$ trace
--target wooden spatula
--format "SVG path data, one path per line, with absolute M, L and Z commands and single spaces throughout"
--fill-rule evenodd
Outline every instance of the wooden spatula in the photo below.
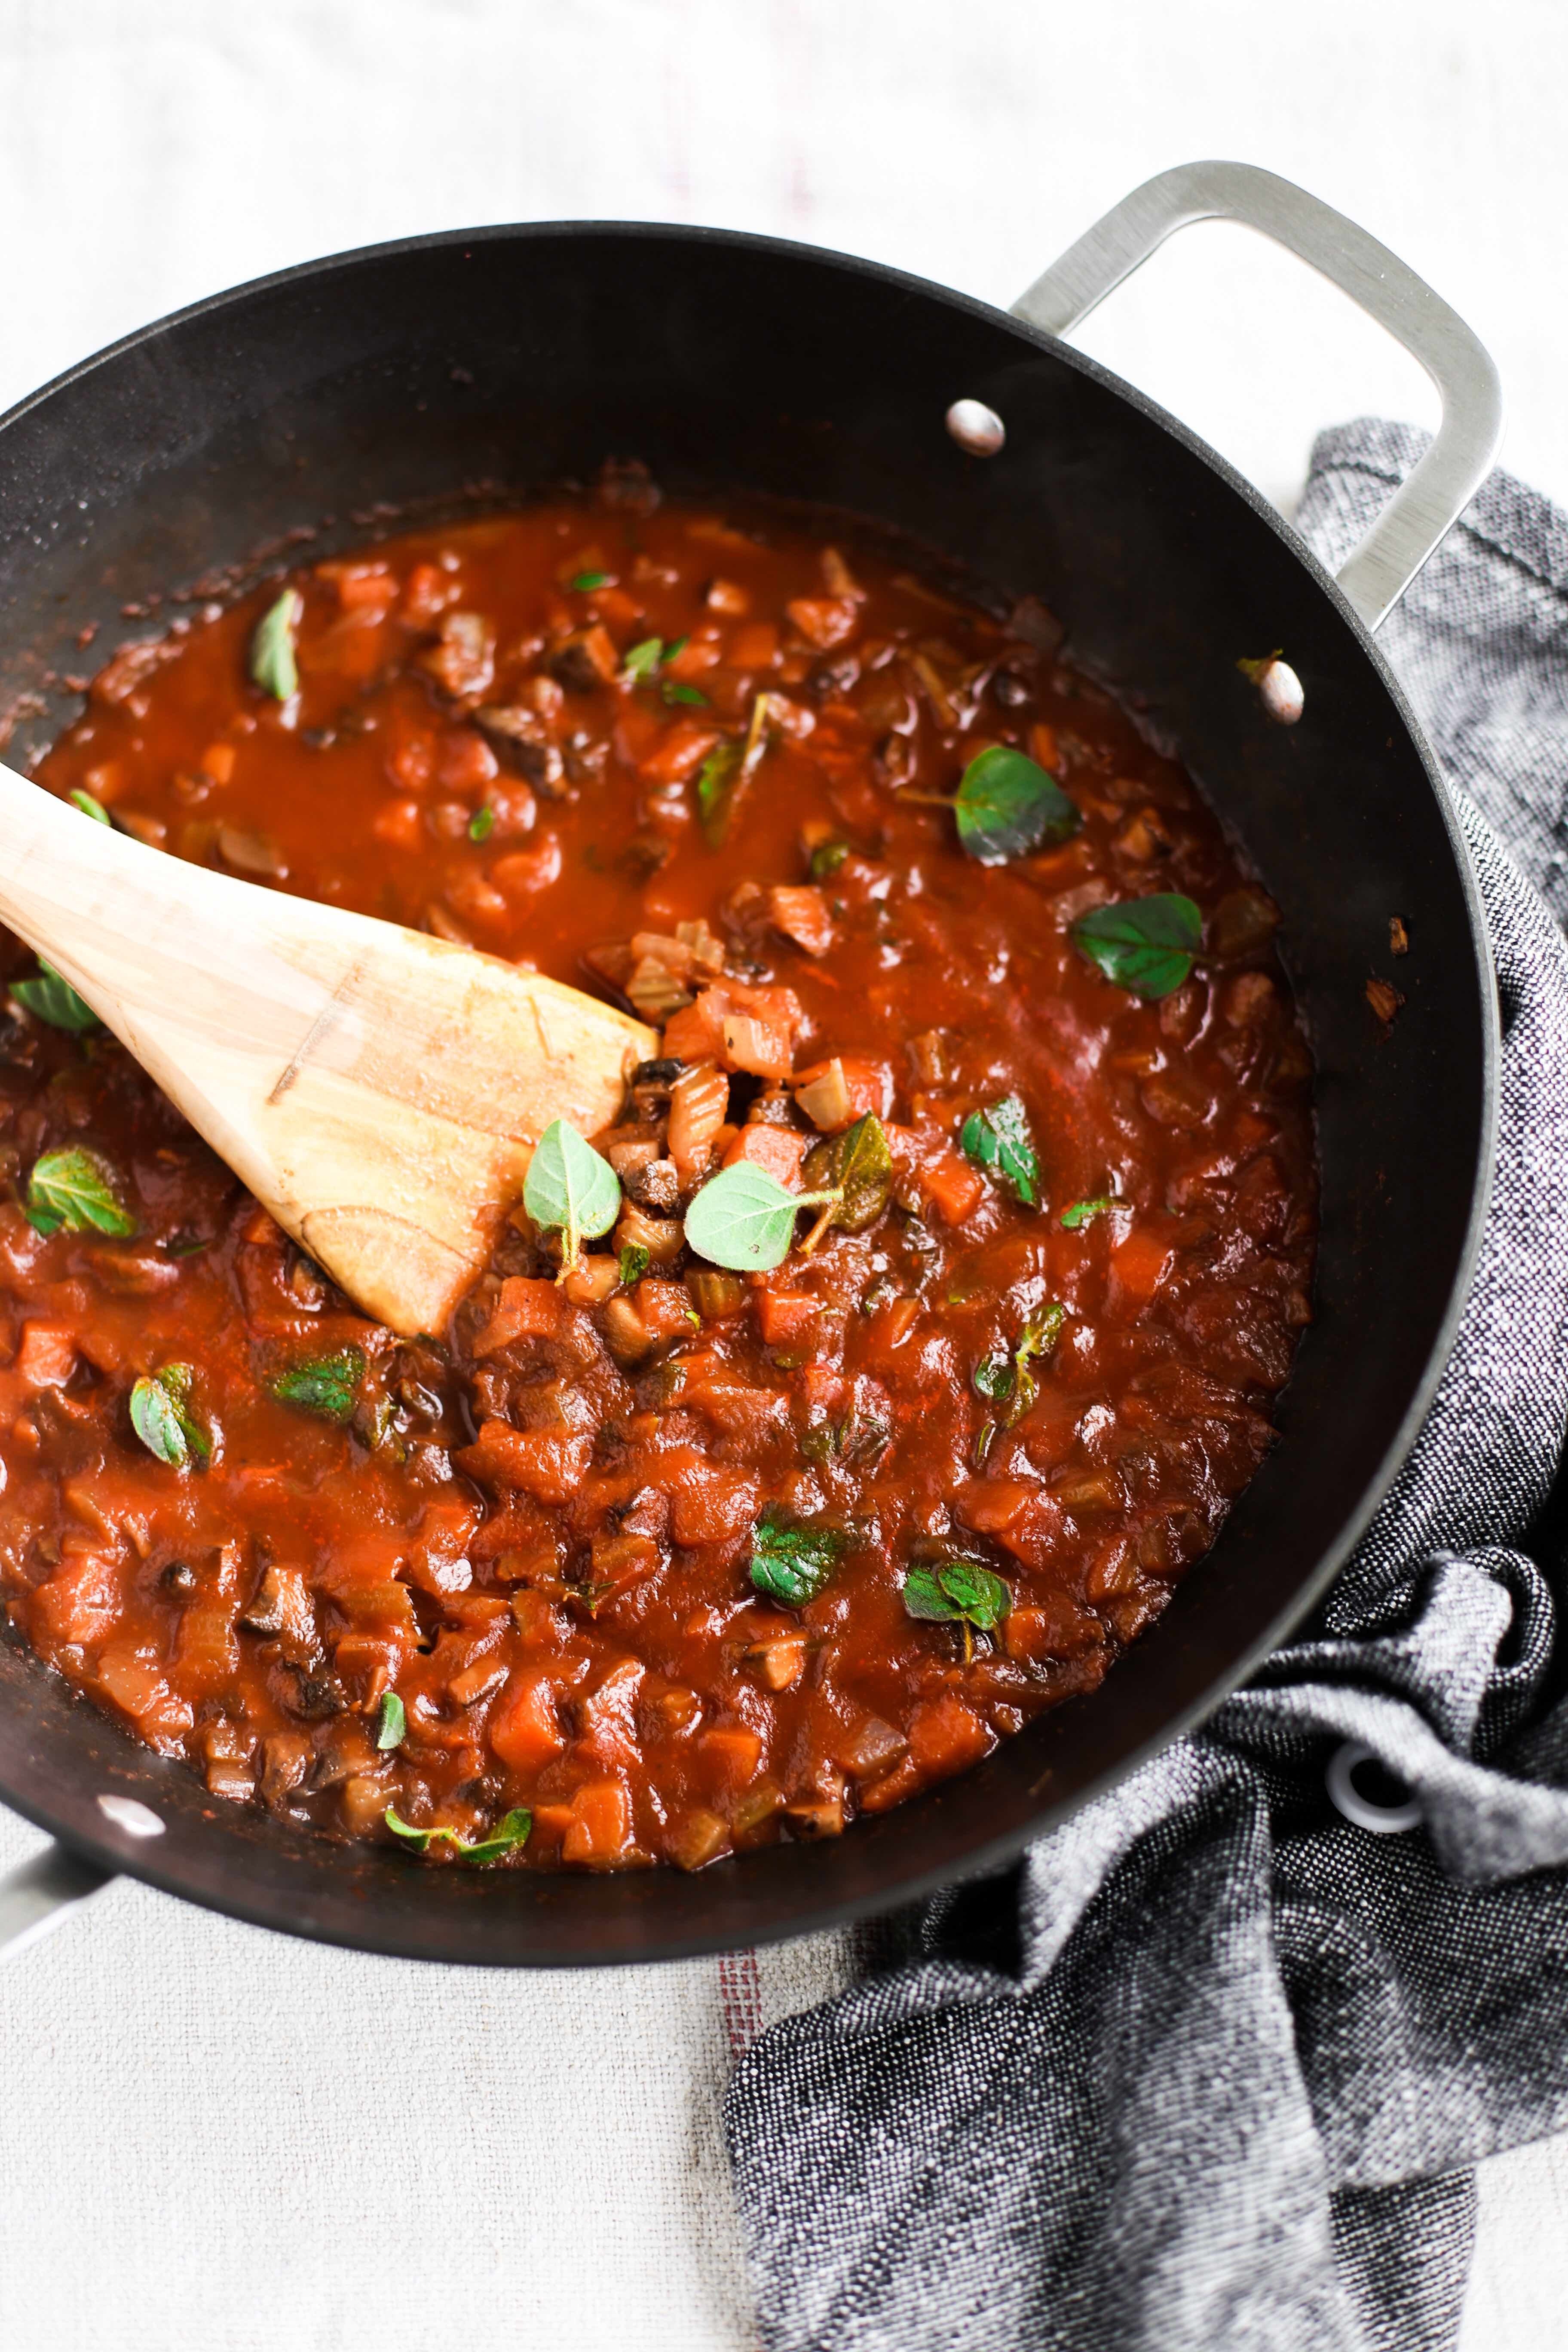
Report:
M 487 1261 L 504 1213 L 517 1200 L 537 1137 L 557 1117 L 590 1134 L 615 1117 L 630 1067 L 658 1050 L 654 1032 L 577 991 L 401 927 L 231 878 L 142 845 L 0 766 L 0 917 L 71 984 L 256 1196 L 365 1312 L 400 1333 L 435 1332 Z

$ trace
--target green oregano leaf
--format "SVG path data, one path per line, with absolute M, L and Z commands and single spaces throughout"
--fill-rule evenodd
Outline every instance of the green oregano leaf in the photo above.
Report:
M 634 1286 L 646 1272 L 650 1261 L 650 1254 L 647 1245 L 637 1243 L 629 1243 L 623 1247 L 618 1256 L 618 1278 L 622 1286 L 627 1288 Z
M 48 1024 L 78 1034 L 101 1026 L 97 1014 L 68 982 L 40 956 L 40 976 L 11 983 L 10 993 L 27 1011 Z
M 1058 1222 L 1062 1228 L 1070 1231 L 1079 1230 L 1096 1217 L 1108 1213 L 1116 1207 L 1117 1202 L 1112 1196 L 1100 1196 L 1096 1198 L 1079 1201 L 1071 1204 L 1062 1212 Z
M 484 842 L 494 829 L 496 815 L 493 806 L 486 805 L 477 811 L 470 819 L 467 829 L 468 840 L 477 844 Z
M 979 1631 L 993 1632 L 1012 1608 L 1012 1591 L 1004 1580 L 982 1563 L 963 1558 L 943 1562 L 911 1564 L 906 1574 L 901 1592 L 908 1615 L 918 1620 L 963 1623 Z
M 892 1177 L 892 1161 L 885 1129 L 877 1116 L 868 1112 L 837 1134 L 814 1145 L 805 1157 L 801 1172 L 807 1185 L 838 1192 L 829 1223 L 843 1231 L 856 1234 L 870 1227 L 887 1205 Z
M 574 575 L 569 584 L 574 592 L 586 593 L 609 585 L 609 575 L 602 571 L 587 570 Z
M 1018 1201 L 1026 1207 L 1037 1204 L 1038 1167 L 1024 1104 L 1016 1094 L 970 1114 L 961 1129 L 960 1142 L 964 1154 L 976 1165 L 994 1171 L 1011 1186 Z
M 1013 1382 L 1010 1404 L 1003 1418 L 1009 1427 L 1026 1412 L 1037 1399 L 1038 1383 L 1030 1366 L 1053 1352 L 1066 1322 L 1067 1309 L 1060 1301 L 1051 1301 L 1035 1311 L 1026 1321 L 1013 1351 Z
M 404 1701 L 396 1692 L 389 1689 L 384 1693 L 381 1699 L 375 1742 L 378 1751 L 389 1751 L 400 1747 L 406 1734 L 406 1713 Z
M 531 1812 L 525 1807 L 509 1811 L 494 1831 L 480 1840 L 469 1841 L 452 1830 L 442 1827 L 421 1829 L 405 1822 L 389 1805 L 384 1816 L 387 1827 L 414 1853 L 423 1854 L 436 1840 L 450 1842 L 464 1863 L 474 1866 L 490 1863 L 525 1844 L 531 1829 Z
M 770 1509 L 761 1517 L 754 1531 L 750 1570 L 751 1581 L 756 1590 L 788 1607 L 800 1608 L 817 1597 L 826 1587 L 847 1540 L 842 1530 L 809 1526 L 789 1526 L 776 1510 Z
M 708 698 L 700 690 L 687 683 L 666 678 L 660 681 L 661 698 L 668 705 L 683 704 L 707 707 Z
M 110 826 L 111 822 L 107 810 L 96 797 L 82 788 L 78 787 L 71 790 L 68 796 L 72 803 L 81 812 L 105 826 Z
M 965 768 L 953 805 L 961 844 L 968 855 L 985 865 L 1003 864 L 1048 842 L 1068 840 L 1081 828 L 1082 815 L 1073 802 L 1044 769 L 1022 751 L 994 744 L 976 755 Z
M 848 854 L 848 844 L 838 840 L 830 840 L 820 844 L 812 851 L 809 862 L 809 870 L 812 879 L 819 881 L 829 877 L 843 865 Z
M 530 1164 L 523 1195 L 527 1213 L 542 1231 L 561 1233 L 563 1272 L 576 1265 L 582 1240 L 602 1236 L 614 1223 L 620 1209 L 621 1187 L 613 1168 L 566 1122 L 557 1119 L 543 1131 Z
M 978 1395 L 992 1402 L 1005 1401 L 1013 1395 L 1016 1383 L 1016 1374 L 1011 1353 L 1007 1351 L 998 1351 L 977 1361 L 972 1371 L 972 1382 Z
M 793 1246 L 796 1214 L 803 1209 L 839 1200 L 837 1189 L 799 1193 L 790 1192 L 768 1171 L 751 1161 L 740 1161 L 721 1170 L 695 1194 L 683 1226 L 689 1247 L 711 1263 L 738 1271 L 766 1271 L 782 1264 Z
M 728 826 L 734 791 L 740 780 L 744 763 L 744 746 L 738 740 L 726 740 L 708 754 L 697 773 L 696 787 L 699 815 L 710 847 L 721 846 Z
M 28 1220 L 39 1233 L 47 1235 L 63 1227 L 68 1231 L 95 1231 L 110 1236 L 126 1237 L 137 1232 L 136 1221 L 121 1203 L 110 1172 L 96 1153 L 81 1146 L 45 1153 L 35 1162 L 28 1181 L 25 1205 Z
M 1131 992 L 1152 1001 L 1166 997 L 1184 982 L 1202 943 L 1202 915 L 1194 899 L 1169 892 L 1092 908 L 1072 924 L 1069 932 L 1075 945 L 1109 980 Z
M 204 1464 L 211 1457 L 211 1441 L 189 1411 L 188 1400 L 195 1378 L 190 1365 L 174 1362 L 153 1375 L 139 1378 L 132 1386 L 129 1402 L 130 1417 L 136 1434 L 155 1457 L 179 1469 L 188 1466 L 192 1460 Z
M 663 641 L 657 636 L 640 642 L 629 649 L 624 657 L 623 675 L 628 679 L 639 682 L 649 680 L 656 675 L 664 656 Z
M 284 589 L 260 619 L 252 636 L 249 654 L 249 676 L 261 689 L 282 703 L 290 699 L 299 688 L 295 635 L 303 612 L 303 597 L 296 588 Z
M 350 1345 L 328 1356 L 307 1360 L 277 1375 L 270 1382 L 271 1392 L 279 1401 L 339 1423 L 346 1423 L 353 1413 L 366 1370 L 366 1359 L 361 1349 Z

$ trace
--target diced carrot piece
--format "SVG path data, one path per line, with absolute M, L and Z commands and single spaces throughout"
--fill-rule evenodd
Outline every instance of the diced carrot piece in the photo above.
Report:
M 678 682 L 690 682 L 717 667 L 721 657 L 719 645 L 711 639 L 693 635 L 679 653 L 666 657 L 663 667 L 665 673 Z
M 668 1149 L 683 1184 L 706 1169 L 715 1139 L 728 1117 L 729 1081 L 718 1068 L 710 1063 L 685 1070 L 672 1088 L 668 1129 Z
M 629 627 L 641 620 L 643 608 L 635 597 L 619 586 L 608 585 L 590 593 L 592 609 L 604 620 Z
M 516 1276 L 506 1278 L 489 1319 L 473 1345 L 475 1358 L 486 1357 L 521 1339 L 550 1339 L 559 1334 L 566 1316 L 567 1307 L 556 1284 L 547 1279 Z
M 499 929 L 510 922 L 510 908 L 507 898 L 481 875 L 471 871 L 459 871 L 449 878 L 445 887 L 444 896 L 451 909 L 463 919 L 481 928 Z
M 199 765 L 202 772 L 216 784 L 223 785 L 231 782 L 237 761 L 237 749 L 231 742 L 216 741 L 204 750 Z
M 392 778 L 405 792 L 416 793 L 427 788 L 434 772 L 435 755 L 435 738 L 427 732 L 406 734 L 395 741 L 387 755 L 385 765 Z
M 98 1663 L 98 1682 L 108 1696 L 134 1721 L 148 1744 L 167 1753 L 178 1748 L 182 1734 L 192 1727 L 195 1717 L 191 1703 L 173 1691 L 153 1663 L 127 1640 L 109 1645 Z
M 545 1842 L 559 1843 L 572 1825 L 575 1817 L 571 1803 L 535 1801 L 531 1807 L 532 1818 L 531 1839 L 533 1843 Z
M 721 739 L 719 730 L 700 720 L 681 719 L 665 731 L 658 745 L 641 762 L 638 774 L 646 781 L 658 784 L 682 782 L 693 772 Z
M 671 1532 L 678 1544 L 691 1545 L 722 1541 L 748 1531 L 755 1518 L 758 1491 L 753 1479 L 712 1465 L 701 1465 L 702 1475 L 694 1475 L 673 1493 L 671 1500 Z
M 959 1224 L 978 1207 L 985 1188 L 980 1174 L 954 1152 L 945 1152 L 922 1163 L 916 1174 L 921 1192 L 950 1225 Z
M 1059 750 L 1056 730 L 1047 721 L 1038 720 L 1031 729 L 1029 738 L 1029 754 L 1042 767 L 1054 775 L 1058 770 Z
M 753 1777 L 761 1759 L 763 1743 L 758 1734 L 746 1726 L 734 1724 L 712 1726 L 700 1736 L 700 1753 L 713 1765 L 717 1780 L 742 1786 Z
M 794 627 L 813 646 L 825 650 L 841 642 L 853 634 L 859 621 L 859 602 L 847 597 L 796 598 L 786 603 L 785 612 Z
M 821 1302 L 808 1294 L 763 1288 L 755 1293 L 759 1328 L 764 1342 L 771 1346 L 797 1347 L 815 1343 L 820 1333 Z
M 230 1682 L 238 1666 L 238 1647 L 234 1621 L 235 1608 L 234 1602 L 195 1603 L 186 1608 L 181 1616 L 175 1659 L 183 1678 L 208 1690 Z
M 438 782 L 447 791 L 459 794 L 479 791 L 496 778 L 500 771 L 496 755 L 483 737 L 471 728 L 451 730 L 441 740 L 437 759 L 437 772 Z
M 885 1120 L 891 1108 L 894 1089 L 888 1064 L 863 1055 L 845 1055 L 835 1057 L 841 1076 L 847 1109 L 844 1124 L 868 1113 Z M 797 1089 L 826 1078 L 835 1066 L 831 1061 L 813 1065 L 797 1072 L 794 1082 Z
M 631 1843 L 632 1822 L 629 1793 L 619 1779 L 585 1784 L 576 1791 L 573 1801 L 573 1820 L 563 1837 L 561 1850 L 563 1862 L 598 1865 L 611 1864 L 621 1859 Z
M 342 606 L 345 611 L 369 608 L 384 614 L 397 599 L 398 582 L 384 567 L 343 563 L 319 566 L 320 575 L 334 579 Z
M 557 1716 L 553 1687 L 540 1675 L 514 1675 L 488 1724 L 489 1745 L 501 1762 L 517 1772 L 534 1772 L 563 1751 L 566 1744 Z
M 722 991 L 710 989 L 702 992 L 692 1005 L 677 1012 L 664 1026 L 663 1044 L 666 1055 L 689 1063 L 715 1060 L 723 1050 L 723 1013 L 726 1001 Z
M 733 1069 L 777 1080 L 789 1076 L 792 1055 L 791 1034 L 781 1024 L 752 1013 L 728 1012 L 723 1020 L 723 1056 Z
M 77 1347 L 73 1334 L 67 1327 L 34 1321 L 23 1327 L 14 1367 L 23 1385 L 29 1390 L 65 1386 L 74 1370 L 77 1359 Z
M 1110 1262 L 1121 1304 L 1141 1309 L 1149 1304 L 1170 1265 L 1172 1255 L 1169 1245 L 1147 1231 L 1135 1226 L 1110 1254 Z
M 743 1160 L 764 1169 L 787 1189 L 799 1190 L 801 1162 L 810 1139 L 795 1130 L 759 1121 L 742 1127 L 724 1155 L 723 1164 L 729 1167 Z
M 410 799 L 392 801 L 383 806 L 373 820 L 371 830 L 374 837 L 389 846 L 409 850 L 417 849 L 423 838 L 423 818 L 419 803 Z
M 902 1297 L 891 1300 L 870 1318 L 868 1334 L 870 1349 L 874 1355 L 885 1355 L 900 1346 L 908 1339 L 921 1313 L 921 1301 L 913 1297 Z
M 658 1343 L 691 1333 L 693 1310 L 690 1296 L 684 1284 L 647 1276 L 637 1283 L 634 1297 L 634 1305 L 650 1336 Z
M 776 626 L 770 623 L 753 623 L 736 629 L 731 635 L 728 650 L 729 662 L 740 670 L 758 670 L 771 667 L 779 656 L 779 634 Z
M 948 1694 L 917 1706 L 910 1723 L 909 1736 L 911 1759 L 928 1773 L 947 1775 L 968 1768 L 996 1744 L 995 1736 L 982 1719 L 955 1696 Z
M 1008 1655 L 1020 1660 L 1070 1656 L 1093 1646 L 1102 1636 L 1098 1620 L 1066 1595 L 1049 1595 L 1042 1604 L 1016 1607 L 1008 1613 L 1003 1627 L 1005 1645 Z
M 416 1643 L 421 1634 L 409 1588 L 394 1577 L 353 1585 L 332 1585 L 331 1599 L 356 1627 L 380 1628 L 388 1638 L 402 1637 Z
M 1027 1506 L 1036 1499 L 1040 1490 L 1034 1483 L 1018 1479 L 999 1478 L 976 1481 L 963 1491 L 952 1507 L 963 1524 L 976 1532 L 993 1532 L 1012 1527 Z
M 47 1581 L 36 1588 L 30 1600 L 34 1628 L 55 1645 L 90 1644 L 103 1638 L 116 1622 L 121 1601 L 118 1567 L 112 1559 L 91 1552 L 67 1557 Z
M 459 1467 L 481 1481 L 505 1487 L 519 1487 L 542 1502 L 558 1504 L 567 1501 L 575 1491 L 587 1466 L 590 1446 L 586 1437 L 517 1432 L 502 1422 L 493 1420 L 484 1423 L 476 1441 L 455 1457 Z
M 530 849 L 509 854 L 491 866 L 489 879 L 510 898 L 527 898 L 555 882 L 562 869 L 562 854 L 559 840 L 553 834 L 546 834 Z
M 709 609 L 733 617 L 744 615 L 749 612 L 751 602 L 750 593 L 742 584 L 717 576 L 710 583 L 703 600 Z
M 809 885 L 774 885 L 769 894 L 769 919 L 773 927 L 813 957 L 824 955 L 834 941 L 834 925 L 826 901 L 820 889 Z

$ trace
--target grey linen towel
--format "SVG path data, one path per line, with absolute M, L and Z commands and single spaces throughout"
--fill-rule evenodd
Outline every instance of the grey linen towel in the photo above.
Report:
M 1032 1849 L 1016 1871 L 942 1898 L 903 1930 L 903 1961 L 762 2037 L 736 2070 L 726 2111 L 732 2162 L 768 2352 L 1430 2352 L 1455 2344 L 1473 2235 L 1475 2160 L 1568 2124 L 1568 1712 L 1554 1654 L 1563 1507 L 1550 1500 L 1568 1404 L 1568 515 L 1498 474 L 1386 625 L 1383 640 L 1447 771 L 1479 877 L 1500 991 L 1504 1033 L 1500 1164 L 1475 1286 L 1447 1374 L 1410 1459 L 1314 1623 L 1209 1721 Z M 1337 562 L 1426 445 L 1412 429 L 1364 421 L 1320 438 L 1299 522 L 1327 562 Z M 1363 1740 L 1420 1796 L 1425 1828 L 1375 1836 L 1343 1821 L 1325 1796 L 1324 1761 L 1342 1738 Z

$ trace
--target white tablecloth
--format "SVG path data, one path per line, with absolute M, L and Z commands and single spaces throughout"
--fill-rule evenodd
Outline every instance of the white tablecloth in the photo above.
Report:
M 0 400 L 12 400 L 100 343 L 184 300 L 300 257 L 411 231 L 500 219 L 582 215 L 712 220 L 861 251 L 1005 302 L 1109 203 L 1154 170 L 1201 154 L 1234 155 L 1283 171 L 1363 221 L 1436 283 L 1491 345 L 1510 398 L 1510 464 L 1557 497 L 1568 496 L 1568 313 L 1560 299 L 1568 188 L 1568 9 L 1551 0 L 1479 11 L 1462 0 L 1316 0 L 1311 10 L 1261 10 L 1255 0 L 1121 0 L 1115 8 L 1029 0 L 7 0 L 0 8 L 0 213 L 6 224 Z M 297 1945 L 121 1886 L 0 1972 L 0 2352 L 321 2352 L 392 2344 L 493 2352 L 567 2341 L 576 2352 L 747 2352 L 752 2340 L 716 2112 L 731 2051 L 757 2023 L 831 1991 L 847 1963 L 834 1941 L 666 1969 L 550 1978 L 436 1970 Z M 1288 504 L 1319 423 L 1366 409 L 1432 418 L 1425 381 L 1343 299 L 1238 230 L 1184 237 L 1085 331 L 1084 344 L 1179 412 Z M 1482 2167 L 1482 2226 L 1462 2352 L 1561 2343 L 1568 2262 L 1568 2137 Z M 0 1813 L 0 1869 L 37 1841 Z

